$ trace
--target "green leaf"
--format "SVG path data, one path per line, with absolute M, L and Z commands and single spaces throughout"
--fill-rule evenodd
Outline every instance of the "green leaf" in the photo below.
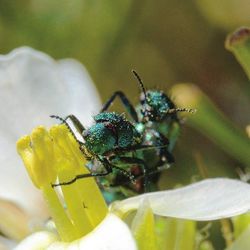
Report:
M 246 27 L 241 27 L 227 37 L 226 40 L 225 45 L 227 49 L 233 53 L 245 71 L 248 76 L 249 80 L 250 78 L 250 29 Z
M 214 104 L 198 87 L 192 84 L 178 84 L 173 87 L 171 92 L 174 97 L 175 95 L 175 103 L 180 107 L 192 108 L 196 108 L 197 112 L 192 115 L 188 114 L 188 121 L 190 125 L 199 131 L 211 140 L 227 153 L 242 163 L 246 166 L 250 166 L 250 141 L 245 132 L 233 124 Z

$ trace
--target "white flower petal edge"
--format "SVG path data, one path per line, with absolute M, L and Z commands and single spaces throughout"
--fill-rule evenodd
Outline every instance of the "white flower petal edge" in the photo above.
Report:
M 92 233 L 87 236 L 81 241 L 80 240 L 79 249 L 84 250 L 84 249 L 101 250 L 137 250 L 136 244 L 130 231 L 127 225 L 118 217 L 112 214 L 108 214 L 105 220 L 101 224 L 100 226 L 95 229 Z
M 91 116 L 100 110 L 100 100 L 95 88 L 91 80 L 83 66 L 78 62 L 74 60 L 64 60 L 57 62 L 47 55 L 41 52 L 25 47 L 16 49 L 7 55 L 0 56 L 0 114 L 1 118 L 0 129 L 0 147 L 1 151 L 0 158 L 0 198 L 9 200 L 15 202 L 32 216 L 38 216 L 47 217 L 47 214 L 42 197 L 40 195 L 39 191 L 34 188 L 23 165 L 16 152 L 16 148 L 15 144 L 18 138 L 23 135 L 31 132 L 32 128 L 38 125 L 50 125 L 58 122 L 48 117 L 53 114 L 58 115 L 63 117 L 69 114 L 76 114 L 85 126 L 91 122 Z
M 41 250 L 46 249 L 54 242 L 58 240 L 57 236 L 51 232 L 45 231 L 41 231 L 33 234 L 24 239 L 14 250 Z
M 111 207 L 111 211 L 119 211 L 125 213 L 130 210 L 133 210 L 138 208 L 141 202 L 147 199 L 154 213 L 154 214 L 162 216 L 186 219 L 202 221 L 213 220 L 230 217 L 245 213 L 250 210 L 250 185 L 241 181 L 224 178 L 217 178 L 213 179 L 208 179 L 185 187 L 172 190 L 149 193 L 124 200 L 116 203 Z
M 14 250 L 36 250 L 40 249 L 55 250 L 115 250 L 137 250 L 136 244 L 128 227 L 121 219 L 113 214 L 108 214 L 101 224 L 96 228 L 91 233 L 80 239 L 69 243 L 65 243 L 57 241 L 55 242 L 56 238 L 52 234 L 48 232 L 44 232 L 36 233 L 30 236 L 21 242 Z

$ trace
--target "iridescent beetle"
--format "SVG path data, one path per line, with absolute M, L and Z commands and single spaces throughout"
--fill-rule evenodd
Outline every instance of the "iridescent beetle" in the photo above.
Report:
M 90 177 L 102 177 L 113 173 L 112 177 L 109 181 L 109 186 L 120 186 L 118 179 L 122 180 L 128 184 L 128 186 L 132 186 L 136 179 L 136 174 L 134 175 L 131 170 L 131 166 L 136 165 L 140 170 L 138 174 L 141 177 L 147 177 L 148 173 L 146 172 L 149 170 L 144 160 L 136 157 L 137 151 L 148 149 L 152 149 L 152 146 L 144 145 L 142 143 L 142 135 L 138 132 L 133 124 L 125 118 L 123 114 L 119 114 L 114 112 L 102 112 L 94 117 L 95 122 L 96 123 L 86 130 L 78 119 L 73 115 L 69 115 L 64 119 L 58 116 L 50 116 L 59 120 L 66 125 L 76 140 L 79 144 L 80 149 L 90 163 L 89 166 L 91 170 L 97 169 L 96 165 L 102 165 L 105 171 L 93 171 L 88 174 L 77 175 L 71 180 L 56 184 L 52 184 L 53 187 L 72 184 L 78 179 Z M 84 140 L 84 142 L 79 141 L 73 132 L 67 121 L 70 120 Z M 145 186 L 143 183 L 142 190 Z
M 90 170 L 96 169 L 96 165 L 101 164 L 105 170 L 104 172 L 92 172 L 89 174 L 78 175 L 70 181 L 52 185 L 54 186 L 63 185 L 68 185 L 81 178 L 92 177 L 98 177 L 100 184 L 116 187 L 121 190 L 124 195 L 129 189 L 136 192 L 150 191 L 154 189 L 154 184 L 158 178 L 158 173 L 164 169 L 168 168 L 170 164 L 174 162 L 174 158 L 171 153 L 176 141 L 179 131 L 179 120 L 176 113 L 181 111 L 192 112 L 195 110 L 182 108 L 177 108 L 168 96 L 161 91 L 151 90 L 146 91 L 144 87 L 141 79 L 135 71 L 132 71 L 136 77 L 142 90 L 140 101 L 140 105 L 135 108 L 122 91 L 116 91 L 105 104 L 99 114 L 94 117 L 96 123 L 86 130 L 80 122 L 74 115 L 70 115 L 63 119 L 57 116 L 52 117 L 59 119 L 68 126 L 69 130 L 74 134 L 67 122 L 69 118 L 85 142 L 83 143 L 79 141 L 80 148 L 90 162 Z M 112 104 L 116 97 L 120 98 L 126 110 L 132 119 L 132 121 L 127 120 L 123 115 L 107 111 Z
M 160 143 L 160 146 L 169 143 L 168 147 L 164 147 L 160 149 L 160 156 L 159 163 L 156 165 L 160 166 L 165 163 L 170 163 L 174 162 L 174 159 L 170 152 L 172 151 L 179 133 L 179 127 L 180 121 L 177 115 L 177 112 L 194 112 L 194 109 L 181 108 L 177 108 L 173 102 L 163 91 L 153 90 L 145 90 L 143 83 L 141 79 L 137 73 L 133 69 L 133 73 L 137 79 L 140 85 L 142 92 L 140 98 L 140 104 L 135 108 L 126 96 L 122 91 L 118 91 L 114 93 L 111 97 L 104 105 L 100 112 L 104 112 L 107 111 L 114 101 L 116 97 L 119 97 L 125 108 L 128 113 L 132 119 L 137 131 L 142 135 L 144 143 L 147 145 L 156 146 Z

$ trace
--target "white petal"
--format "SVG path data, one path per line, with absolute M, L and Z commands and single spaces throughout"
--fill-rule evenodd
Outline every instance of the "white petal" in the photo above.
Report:
M 57 236 L 51 232 L 43 231 L 39 232 L 37 232 L 29 236 L 22 241 L 14 250 L 44 250 L 48 248 L 51 244 L 57 240 L 58 240 Z
M 213 179 L 208 179 L 185 187 L 172 190 L 149 193 L 131 198 L 115 203 L 111 209 L 115 211 L 117 210 L 124 213 L 130 210 L 137 209 L 139 205 L 144 199 L 148 199 L 149 202 L 152 209 L 155 214 L 162 216 L 187 219 L 204 221 L 230 217 L 244 213 L 250 210 L 250 185 L 241 181 L 223 178 L 217 178 Z
M 23 135 L 31 132 L 32 128 L 38 125 L 48 125 L 59 122 L 48 117 L 53 114 L 61 116 L 65 116 L 69 114 L 76 114 L 85 126 L 91 122 L 91 115 L 97 113 L 100 108 L 100 101 L 97 93 L 88 74 L 81 64 L 73 60 L 65 60 L 57 62 L 45 54 L 26 47 L 17 49 L 5 56 L 0 56 L 0 115 L 1 119 L 0 128 L 0 198 L 4 198 L 16 202 L 27 211 L 32 214 L 46 215 L 44 204 L 39 193 L 33 186 L 30 181 L 21 161 L 17 155 L 15 143 L 18 138 Z
M 86 236 L 81 239 L 71 243 L 65 244 L 67 243 L 55 243 L 47 249 L 49 250 L 107 250 L 137 250 L 136 244 L 128 227 L 123 221 L 113 214 L 109 214 L 99 226 L 92 232 Z

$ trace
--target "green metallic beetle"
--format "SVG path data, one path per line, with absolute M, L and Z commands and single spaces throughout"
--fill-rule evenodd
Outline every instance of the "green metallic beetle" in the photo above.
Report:
M 195 111 L 191 109 L 177 108 L 167 95 L 161 91 L 153 90 L 146 91 L 144 87 L 141 79 L 135 71 L 132 71 L 138 80 L 142 91 L 140 99 L 140 104 L 135 109 L 123 92 L 119 91 L 115 92 L 105 104 L 99 114 L 94 117 L 95 124 L 86 130 L 78 119 L 74 115 L 70 115 L 63 119 L 57 116 L 51 116 L 60 120 L 67 125 L 75 138 L 79 142 L 80 148 L 83 153 L 89 161 L 89 167 L 92 172 L 88 174 L 78 175 L 73 179 L 67 182 L 53 184 L 53 187 L 60 185 L 68 185 L 81 178 L 92 177 L 97 177 L 102 187 L 105 186 L 112 187 L 112 191 L 128 196 L 134 193 L 140 193 L 146 191 L 151 191 L 155 189 L 154 184 L 158 181 L 159 172 L 169 167 L 174 161 L 172 151 L 179 133 L 179 120 L 177 114 L 179 111 L 191 112 Z M 120 98 L 130 116 L 132 121 L 127 120 L 123 115 L 113 112 L 106 112 L 112 104 L 116 97 Z M 66 121 L 70 120 L 83 139 L 84 143 L 79 141 Z M 104 168 L 104 172 L 99 170 Z
M 92 171 L 91 173 L 87 174 L 78 175 L 73 179 L 69 181 L 52 185 L 53 187 L 72 184 L 78 179 L 89 177 L 102 177 L 113 173 L 113 178 L 109 180 L 109 185 L 114 187 L 119 185 L 119 181 L 117 181 L 118 176 L 123 176 L 123 182 L 129 183 L 132 187 L 131 183 L 135 183 L 137 176 L 131 172 L 131 166 L 135 165 L 141 169 L 138 174 L 141 178 L 147 176 L 147 165 L 143 159 L 134 157 L 137 151 L 153 148 L 150 146 L 142 144 L 142 135 L 137 131 L 135 126 L 122 115 L 114 112 L 102 112 L 94 117 L 95 122 L 96 123 L 86 130 L 78 119 L 74 115 L 70 115 L 63 119 L 58 116 L 50 116 L 54 118 L 61 120 L 68 128 L 78 142 L 81 151 L 89 162 L 89 167 Z M 72 122 L 79 133 L 83 137 L 84 142 L 79 141 L 76 137 L 68 123 L 68 119 Z M 97 168 L 100 164 L 102 167 Z

